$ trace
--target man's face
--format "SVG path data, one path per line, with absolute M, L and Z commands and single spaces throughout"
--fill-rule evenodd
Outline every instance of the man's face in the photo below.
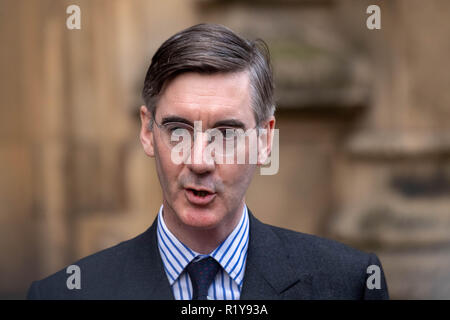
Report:
M 164 142 L 163 130 L 159 126 L 175 119 L 192 124 L 196 121 L 201 121 L 202 130 L 218 127 L 228 127 L 246 130 L 256 127 L 256 122 L 251 106 L 249 78 L 246 72 L 238 73 L 224 73 L 209 75 L 194 73 L 184 73 L 172 80 L 164 89 L 157 106 L 155 117 L 157 125 L 153 123 L 153 129 L 149 131 L 148 126 L 151 116 L 145 107 L 141 107 L 141 118 L 142 122 L 141 141 L 147 154 L 155 157 L 156 166 L 163 193 L 164 217 L 179 226 L 207 229 L 216 228 L 222 225 L 232 225 L 237 221 L 244 204 L 244 195 L 249 185 L 256 166 L 255 164 L 218 164 L 213 161 L 205 161 L 177 164 L 172 161 L 170 147 Z M 196 142 L 191 153 L 200 152 L 207 144 L 206 139 L 202 138 L 200 143 Z M 202 190 L 208 192 L 206 197 L 197 192 Z

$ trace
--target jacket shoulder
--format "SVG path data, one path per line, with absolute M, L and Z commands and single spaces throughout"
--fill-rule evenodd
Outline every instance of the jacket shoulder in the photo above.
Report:
M 317 292 L 320 292 L 320 297 L 334 299 L 339 296 L 347 298 L 366 299 L 374 298 L 377 299 L 384 299 L 388 298 L 387 287 L 381 263 L 376 255 L 372 253 L 367 253 L 340 242 L 313 235 L 290 230 L 273 226 L 268 227 L 277 235 L 288 255 L 294 269 L 307 269 L 312 275 Z M 368 290 L 366 284 L 367 278 L 370 274 L 368 267 L 374 265 L 380 268 L 380 272 L 382 290 Z
M 278 237 L 287 248 L 288 248 L 289 252 L 296 252 L 300 250 L 303 253 L 307 253 L 317 256 L 319 255 L 328 258 L 337 257 L 335 258 L 341 257 L 344 259 L 356 260 L 367 259 L 369 254 L 360 250 L 338 241 L 314 235 L 291 230 L 274 226 L 268 226 Z
M 130 254 L 143 239 L 145 233 L 138 236 L 80 259 L 67 266 L 53 274 L 41 280 L 35 281 L 31 284 L 27 294 L 27 299 L 88 299 L 101 296 L 107 298 L 114 293 L 114 289 L 123 270 Z M 69 278 L 77 272 L 82 279 L 81 286 L 82 290 L 72 290 L 68 289 L 68 281 L 72 282 L 73 278 Z

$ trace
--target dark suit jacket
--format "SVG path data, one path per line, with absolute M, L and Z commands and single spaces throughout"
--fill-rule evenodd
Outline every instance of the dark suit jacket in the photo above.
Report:
M 250 235 L 247 262 L 240 300 L 258 299 L 388 299 L 388 291 L 380 262 L 376 255 L 362 252 L 337 242 L 264 224 L 259 221 L 250 213 Z M 139 236 L 84 258 L 76 262 L 81 271 L 81 289 L 68 289 L 66 283 L 69 276 L 64 269 L 42 280 L 33 282 L 28 292 L 27 299 L 174 299 L 158 250 L 156 233 L 157 225 L 155 220 L 151 227 Z M 374 264 L 381 268 L 381 289 L 368 289 L 366 285 L 367 267 Z

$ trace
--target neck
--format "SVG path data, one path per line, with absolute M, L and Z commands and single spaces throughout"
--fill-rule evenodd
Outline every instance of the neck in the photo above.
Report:
M 228 236 L 234 229 L 240 221 L 244 207 L 244 199 L 233 214 L 226 214 L 229 219 L 225 219 L 219 223 L 216 227 L 207 229 L 198 228 L 185 225 L 177 217 L 177 216 L 164 200 L 164 206 L 163 215 L 164 221 L 167 227 L 177 239 L 194 251 L 201 254 L 209 254 L 219 246 Z

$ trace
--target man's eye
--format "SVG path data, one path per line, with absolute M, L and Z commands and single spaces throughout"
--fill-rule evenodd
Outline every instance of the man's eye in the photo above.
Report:
M 219 128 L 224 138 L 225 139 L 229 140 L 230 139 L 234 139 L 236 136 L 236 130 L 233 128 Z
M 168 125 L 167 130 L 172 133 L 173 132 L 177 130 L 182 129 L 182 127 L 176 126 L 169 126 Z
M 178 130 L 185 130 L 190 131 L 190 128 L 188 126 L 180 124 L 166 124 L 165 126 L 168 132 L 172 133 Z

